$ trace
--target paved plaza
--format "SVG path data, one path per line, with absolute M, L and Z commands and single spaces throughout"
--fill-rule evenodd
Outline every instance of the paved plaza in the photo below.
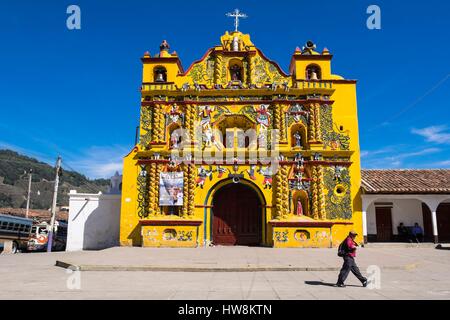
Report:
M 281 249 L 253 247 L 217 247 L 188 249 L 114 248 L 101 251 L 38 253 L 28 253 L 0 256 L 0 273 L 1 281 L 0 299 L 230 299 L 390 299 L 450 299 L 450 250 L 427 246 L 419 248 L 377 247 L 359 248 L 357 261 L 363 274 L 367 275 L 367 267 L 376 265 L 381 269 L 379 287 L 374 289 L 363 288 L 353 275 L 349 276 L 346 288 L 336 288 L 332 286 L 336 281 L 341 259 L 336 256 L 336 249 Z M 79 268 L 83 271 L 73 271 L 55 265 L 56 260 Z

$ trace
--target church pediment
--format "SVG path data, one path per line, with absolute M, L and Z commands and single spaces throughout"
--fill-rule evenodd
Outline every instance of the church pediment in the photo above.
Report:
M 224 88 L 258 88 L 270 86 L 292 86 L 292 80 L 291 76 L 283 72 L 278 64 L 266 58 L 262 52 L 253 45 L 248 34 L 243 34 L 239 32 L 234 32 L 230 33 L 226 32 L 221 38 L 221 45 L 208 50 L 206 54 L 199 60 L 193 63 L 184 74 L 180 74 L 181 79 L 185 88 L 213 88 L 217 89 Z

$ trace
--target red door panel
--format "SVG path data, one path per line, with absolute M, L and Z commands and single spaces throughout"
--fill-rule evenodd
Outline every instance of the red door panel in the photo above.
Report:
M 450 204 L 446 203 L 442 203 L 437 209 L 436 216 L 437 220 L 438 234 L 439 241 L 445 242 L 449 242 L 450 240 Z
M 424 224 L 424 235 L 426 240 L 428 241 L 432 241 L 433 239 L 432 223 L 431 212 L 428 206 L 424 203 L 422 203 L 423 222 Z
M 376 212 L 376 219 L 377 237 L 377 241 L 383 242 L 387 242 L 392 240 L 392 221 L 391 208 L 389 207 L 377 207 L 375 208 Z
M 258 245 L 261 241 L 261 236 L 262 218 L 260 202 L 255 192 L 249 187 L 242 184 L 230 184 L 218 190 L 214 197 L 213 204 L 213 242 L 217 245 Z

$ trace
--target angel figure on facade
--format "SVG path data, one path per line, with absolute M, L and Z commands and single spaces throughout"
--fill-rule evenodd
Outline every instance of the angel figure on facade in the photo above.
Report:
M 250 179 L 255 180 L 256 180 L 255 171 L 256 165 L 251 165 L 249 169 L 247 170 L 248 176 L 249 174 Z
M 217 170 L 218 174 L 217 178 L 221 179 L 222 178 L 224 173 L 225 173 L 227 169 L 219 165 L 217 165 L 216 172 Z
M 207 170 L 202 165 L 199 169 L 198 167 L 198 177 L 196 181 L 197 188 L 198 187 L 203 188 L 205 182 L 208 177 L 209 177 L 211 181 L 212 177 L 212 171 L 211 166 L 209 170 Z
M 175 123 L 179 121 L 180 115 L 177 104 L 173 104 L 170 109 L 169 113 L 169 117 L 172 123 Z
M 203 129 L 207 128 L 205 127 L 210 127 L 211 117 L 211 113 L 213 112 L 213 108 L 211 108 L 211 107 L 207 105 L 203 107 L 199 107 L 201 108 L 199 115 L 201 119 L 201 124 Z
M 262 174 L 264 178 L 263 181 L 264 189 L 271 189 L 272 187 L 272 181 L 273 171 L 271 167 L 269 166 L 265 166 L 263 167 L 259 167 L 261 168 L 257 171 Z
M 256 110 L 257 114 L 256 119 L 257 123 L 258 123 L 265 129 L 269 127 L 270 123 L 270 114 L 268 110 L 268 105 L 262 104 L 261 104 L 259 109 Z

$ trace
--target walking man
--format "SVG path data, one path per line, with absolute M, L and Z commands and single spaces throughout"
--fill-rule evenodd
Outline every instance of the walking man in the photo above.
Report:
M 369 281 L 361 274 L 359 269 L 354 259 L 356 255 L 356 249 L 358 245 L 355 241 L 357 234 L 355 231 L 350 231 L 348 237 L 344 240 L 343 244 L 344 248 L 343 249 L 345 252 L 343 256 L 344 262 L 339 275 L 337 283 L 335 286 L 340 287 L 345 287 L 344 283 L 350 271 L 359 279 L 364 287 L 366 287 Z

